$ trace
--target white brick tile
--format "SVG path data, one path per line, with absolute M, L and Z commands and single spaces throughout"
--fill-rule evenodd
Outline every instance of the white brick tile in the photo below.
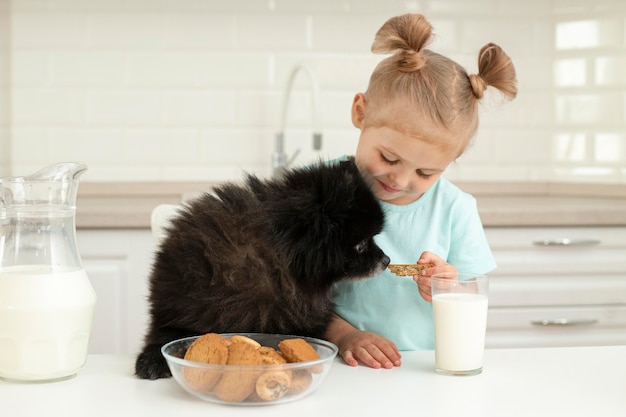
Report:
M 86 50 L 74 51 L 65 51 L 54 51 L 50 53 L 50 62 L 49 84 L 52 86 L 74 86 L 97 87 L 109 86 L 114 87 L 123 85 L 125 81 L 125 76 L 124 53 L 116 51 L 90 51 Z
M 12 144 L 11 149 L 13 159 L 12 164 L 16 173 L 19 168 L 22 173 L 18 175 L 27 175 L 35 171 L 50 162 L 50 144 L 48 136 L 47 129 L 34 127 L 14 127 L 12 129 Z
M 107 182 L 112 181 L 114 182 L 135 181 L 139 182 L 144 181 L 164 181 L 173 180 L 163 174 L 164 168 L 156 165 L 149 166 L 124 163 L 120 163 L 115 165 L 109 164 L 92 164 L 84 177 L 85 180 L 96 182 Z
M 522 55 L 511 55 L 512 62 L 515 67 L 519 90 L 521 90 L 522 94 L 528 91 L 539 91 L 543 92 L 551 90 L 554 85 L 554 77 L 551 71 L 554 59 L 550 56 L 545 54 L 537 54 L 530 59 Z M 477 67 L 473 66 L 471 72 L 476 72 Z
M 352 53 L 365 54 L 369 54 L 371 45 L 378 30 L 384 23 L 388 17 L 367 15 L 363 16 L 343 15 L 322 15 L 314 17 L 313 24 L 312 42 L 314 50 L 331 51 L 349 51 Z
M 233 53 L 218 53 L 204 52 L 200 58 L 200 84 L 218 89 L 230 88 L 235 90 L 252 87 L 257 88 L 263 88 L 268 86 L 270 82 L 270 55 L 266 54 L 253 52 Z
M 255 129 L 266 129 L 277 130 L 279 121 L 282 103 L 282 95 L 258 90 L 242 91 L 237 95 L 236 114 L 235 124 L 239 127 Z
M 192 123 L 201 126 L 233 126 L 235 119 L 235 99 L 233 94 L 226 92 L 167 92 L 163 94 L 163 120 L 169 124 L 187 124 Z
M 11 61 L 11 81 L 14 86 L 35 87 L 42 87 L 47 85 L 49 81 L 50 67 L 49 53 L 47 51 L 35 50 L 17 50 L 12 52 Z
M 598 57 L 595 61 L 595 83 L 604 86 L 626 86 L 626 58 L 622 51 L 616 56 L 610 56 Z
M 599 18 L 595 19 L 590 17 L 582 20 L 561 22 L 556 24 L 556 49 L 561 50 L 618 46 L 621 46 L 622 42 L 620 38 L 623 34 L 623 18 L 618 17 L 610 18 Z
M 529 22 L 512 17 L 507 19 L 490 20 L 486 19 L 471 19 L 463 20 L 460 24 L 459 49 L 465 52 L 472 53 L 477 61 L 478 53 L 481 47 L 490 42 L 500 45 L 511 57 L 535 54 L 541 51 L 540 47 L 542 44 L 544 50 L 551 47 L 544 37 L 544 32 L 540 30 L 542 26 L 530 22 L 531 30 L 529 34 Z M 539 31 L 538 35 L 535 31 Z
M 200 161 L 202 165 L 257 164 L 266 162 L 270 166 L 271 155 L 273 148 L 273 133 L 267 130 L 249 129 L 241 130 L 203 129 L 201 133 L 198 149 Z
M 587 142 L 587 135 L 580 132 L 554 133 L 552 140 L 552 149 L 551 153 L 553 160 L 560 162 L 582 162 L 587 160 L 588 149 Z
M 51 159 L 60 161 L 67 160 L 74 160 L 81 161 L 89 165 L 96 163 L 101 164 L 114 164 L 119 162 L 123 155 L 124 145 L 123 130 L 116 128 L 108 128 L 54 127 L 50 129 L 49 135 L 51 144 L 50 155 Z
M 17 10 L 12 15 L 12 44 L 15 49 L 26 48 L 59 47 L 85 47 L 87 44 L 87 13 L 68 11 L 65 12 L 22 11 Z
M 493 143 L 495 160 L 500 164 L 506 165 L 511 163 L 528 164 L 538 164 L 542 165 L 550 162 L 551 154 L 551 143 L 549 134 L 538 131 L 525 132 L 501 130 L 495 134 Z
M 10 77 L 10 73 L 11 65 L 9 58 L 10 56 L 8 52 L 8 47 L 4 47 L 1 45 L 2 39 L 2 34 L 0 31 L 0 88 L 4 89 L 8 89 Z
M 90 13 L 88 29 L 89 37 L 89 46 L 97 48 L 121 48 L 125 49 L 144 48 L 159 48 L 163 46 L 164 42 L 164 14 L 159 12 L 143 11 L 139 12 L 135 11 L 123 12 L 111 11 L 113 12 L 103 11 Z
M 3 7 L 12 9 L 14 11 L 34 9 L 45 9 L 47 5 L 47 0 L 20 0 L 22 1 L 12 2 L 4 1 L 4 5 L 2 2 Z
M 11 112 L 10 111 L 10 101 L 11 103 L 10 95 L 8 89 L 4 89 L 0 87 L 0 126 L 9 126 L 11 121 L 10 116 Z
M 593 124 L 597 125 L 612 124 L 618 122 L 623 112 L 621 101 L 622 99 L 621 95 L 613 93 L 597 94 L 587 94 L 557 95 L 556 102 L 556 122 L 560 125 L 570 125 Z
M 125 4 L 132 3 L 132 0 L 105 0 L 107 1 L 99 0 L 43 0 L 44 5 L 53 10 L 97 10 L 123 9 Z M 37 2 L 37 0 L 28 0 L 28 2 Z M 22 4 L 22 0 L 18 1 Z
M 0 177 L 4 177 L 12 175 L 11 170 L 11 161 L 10 142 L 10 132 L 8 126 L 0 125 Z
M 21 89 L 14 89 L 12 92 L 12 119 L 18 125 L 36 125 L 40 124 L 55 125 L 61 123 L 84 123 L 85 119 L 85 96 L 82 92 L 62 89 L 37 89 L 33 90 Z
M 429 6 L 428 10 L 434 14 L 449 14 L 460 15 L 470 17 L 478 15 L 479 16 L 487 15 L 493 13 L 498 2 L 498 0 L 473 0 L 470 2 L 459 0 L 431 0 L 427 2 Z
M 598 162 L 598 163 L 613 162 L 617 163 L 626 159 L 626 134 L 619 132 L 612 133 L 598 133 L 593 140 L 594 150 L 593 154 L 594 160 Z
M 134 51 L 126 53 L 127 59 L 127 84 L 132 87 L 151 87 L 156 90 L 167 88 L 178 87 L 182 88 L 197 87 L 200 82 L 200 69 L 201 53 L 193 51 L 161 50 L 157 51 L 145 51 Z M 125 66 L 120 66 L 123 71 Z
M 198 162 L 198 135 L 196 129 L 169 129 L 130 129 L 125 133 L 124 152 L 126 162 L 132 164 L 148 165 L 152 163 L 165 166 L 169 164 L 194 164 Z
M 259 49 L 274 51 L 283 49 L 292 50 L 302 50 L 307 47 L 306 16 L 297 15 L 285 17 L 283 16 L 265 16 L 261 19 L 256 15 L 241 15 L 237 17 L 237 47 L 245 51 L 251 51 Z
M 154 91 L 129 91 L 120 90 L 116 91 L 94 91 L 88 94 L 87 116 L 89 123 L 94 124 L 133 125 L 156 124 L 160 123 L 161 119 L 160 98 L 158 93 Z
M 314 1 L 306 0 L 275 0 L 272 2 L 266 2 L 273 5 L 272 11 L 280 13 L 290 12 L 293 13 L 337 13 L 355 10 L 354 9 L 353 2 L 349 0 L 318 0 Z M 363 3 L 368 0 L 358 0 L 358 3 Z
M 564 59 L 556 60 L 554 64 L 554 85 L 560 87 L 581 87 L 586 85 L 588 77 L 587 64 L 587 60 L 583 58 L 573 58 L 569 59 Z
M 191 49 L 196 48 L 214 48 L 220 50 L 226 50 L 234 47 L 236 40 L 236 19 L 234 15 L 228 15 L 209 12 L 192 12 L 188 13 L 168 13 L 165 18 L 165 37 L 164 42 L 166 47 L 173 48 Z

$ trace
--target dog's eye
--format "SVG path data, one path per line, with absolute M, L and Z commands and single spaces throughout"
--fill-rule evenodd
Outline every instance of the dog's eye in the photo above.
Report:
M 355 246 L 355 251 L 359 254 L 361 254 L 365 252 L 367 248 L 367 245 L 368 243 L 366 239 Z

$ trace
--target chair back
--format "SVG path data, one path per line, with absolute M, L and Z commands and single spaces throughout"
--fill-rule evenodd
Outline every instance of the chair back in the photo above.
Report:
M 154 240 L 156 246 L 158 246 L 165 237 L 167 233 L 165 229 L 170 224 L 170 220 L 176 215 L 181 206 L 177 204 L 160 204 L 153 209 L 151 213 L 151 229 Z

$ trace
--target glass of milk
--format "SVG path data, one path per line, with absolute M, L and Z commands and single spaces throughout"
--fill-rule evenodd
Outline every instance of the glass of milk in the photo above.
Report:
M 433 315 L 434 319 L 436 372 L 445 375 L 474 375 L 482 373 L 488 305 L 488 278 L 483 275 L 455 272 L 431 275 Z

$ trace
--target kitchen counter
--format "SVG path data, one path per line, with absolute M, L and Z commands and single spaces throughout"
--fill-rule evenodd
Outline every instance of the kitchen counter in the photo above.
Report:
M 626 185 L 615 184 L 523 183 L 508 183 L 502 182 L 486 183 L 482 182 L 472 183 L 458 183 L 460 188 L 476 197 L 484 226 L 626 226 Z M 179 203 L 199 192 L 211 190 L 216 184 L 211 182 L 183 183 L 82 183 L 79 188 L 77 207 L 77 227 L 98 229 L 105 228 L 150 228 L 150 211 L 157 205 L 163 203 Z
M 0 407 L 3 415 L 14 417 L 50 416 L 79 417 L 118 416 L 266 416 L 287 415 L 300 417 L 332 415 L 359 416 L 409 415 L 434 417 L 441 416 L 528 417 L 582 416 L 623 417 L 626 413 L 626 346 L 486 350 L 484 372 L 478 376 L 464 377 L 443 376 L 434 373 L 434 351 L 404 352 L 402 366 L 391 370 L 376 370 L 364 367 L 350 368 L 337 359 L 326 379 L 316 392 L 296 402 L 280 405 L 253 407 L 225 406 L 205 402 L 183 391 L 173 379 L 152 381 L 140 380 L 132 375 L 134 357 L 122 355 L 90 355 L 85 366 L 75 378 L 53 383 L 23 384 L 0 381 Z

